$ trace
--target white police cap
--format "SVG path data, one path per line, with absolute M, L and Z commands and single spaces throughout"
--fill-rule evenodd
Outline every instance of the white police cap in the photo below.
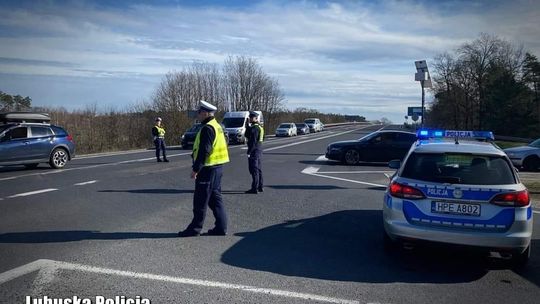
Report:
M 203 110 L 207 112 L 213 112 L 217 111 L 217 107 L 203 100 L 200 101 L 199 110 Z
M 160 117 L 158 117 L 154 120 L 157 122 L 158 121 L 162 121 L 162 118 Z

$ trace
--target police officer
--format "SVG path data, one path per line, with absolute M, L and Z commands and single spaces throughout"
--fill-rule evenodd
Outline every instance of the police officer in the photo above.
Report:
M 154 127 L 152 129 L 152 133 L 155 145 L 157 162 L 163 162 L 160 158 L 160 150 L 162 151 L 163 157 L 163 161 L 165 162 L 169 162 L 169 161 L 166 156 L 166 147 L 164 139 L 165 135 L 165 130 L 163 126 L 162 125 L 162 119 L 158 116 L 155 121 L 156 123 Z
M 250 191 L 249 189 L 246 193 L 255 194 L 259 192 L 263 192 L 263 180 L 261 163 L 262 149 L 262 145 L 264 138 L 264 131 L 263 127 L 259 123 L 259 114 L 256 112 L 250 112 L 249 116 L 250 120 L 251 126 L 248 130 L 247 134 L 248 140 L 248 148 L 247 152 L 248 158 L 249 171 L 252 177 L 252 182 Z
M 215 218 L 215 227 L 207 231 L 209 235 L 226 235 L 227 229 L 227 216 L 222 199 L 221 190 L 221 181 L 223 170 L 223 164 L 229 162 L 228 151 L 223 129 L 214 117 L 214 112 L 218 109 L 214 106 L 206 101 L 200 101 L 200 105 L 198 111 L 198 118 L 203 125 L 197 134 L 194 142 L 192 158 L 193 162 L 191 178 L 195 180 L 195 189 L 193 203 L 193 219 L 186 229 L 177 233 L 181 237 L 199 236 L 203 227 L 207 209 L 209 206 L 212 211 Z

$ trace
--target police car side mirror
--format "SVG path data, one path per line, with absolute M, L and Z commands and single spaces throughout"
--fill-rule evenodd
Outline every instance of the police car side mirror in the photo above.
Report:
M 401 161 L 399 160 L 391 160 L 388 164 L 389 168 L 394 169 L 399 169 L 401 165 Z

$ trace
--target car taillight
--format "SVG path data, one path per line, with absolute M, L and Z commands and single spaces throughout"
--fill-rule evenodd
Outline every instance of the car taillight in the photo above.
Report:
M 493 204 L 503 206 L 524 207 L 529 205 L 530 201 L 529 193 L 526 189 L 522 191 L 516 192 L 502 193 L 495 196 L 490 202 Z
M 425 196 L 422 191 L 419 190 L 413 187 L 397 183 L 398 182 L 392 182 L 389 189 L 391 195 L 395 197 L 411 199 L 420 199 L 425 198 Z
M 73 137 L 72 136 L 68 134 L 67 136 L 67 140 L 72 141 L 73 141 Z

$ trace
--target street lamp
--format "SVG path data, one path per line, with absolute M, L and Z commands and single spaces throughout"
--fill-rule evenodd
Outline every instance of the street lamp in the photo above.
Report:
M 425 96 L 425 92 L 424 88 L 431 88 L 432 84 L 426 61 L 424 60 L 418 60 L 420 61 L 415 61 L 415 64 L 417 71 L 415 74 L 415 81 L 420 81 L 421 86 L 422 90 L 422 102 L 421 127 L 423 127 L 424 121 L 424 112 Z

